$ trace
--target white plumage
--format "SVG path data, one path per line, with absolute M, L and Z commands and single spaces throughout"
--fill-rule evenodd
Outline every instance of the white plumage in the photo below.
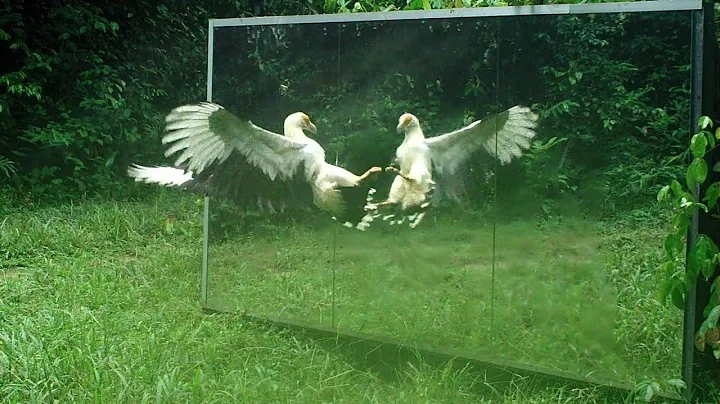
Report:
M 224 163 L 234 152 L 242 155 L 245 161 L 258 168 L 271 180 L 287 181 L 293 178 L 300 167 L 304 167 L 303 178 L 312 191 L 314 204 L 327 211 L 336 212 L 341 211 L 344 203 L 337 187 L 355 187 L 372 173 L 381 171 L 381 167 L 373 167 L 360 176 L 325 161 L 325 151 L 316 141 L 306 136 L 304 130 L 316 133 L 317 129 L 304 112 L 297 112 L 290 115 L 284 120 L 284 136 L 280 135 L 257 126 L 250 121 L 243 121 L 227 111 L 220 105 L 208 102 L 177 107 L 166 118 L 166 133 L 161 142 L 169 145 L 165 157 L 181 152 L 174 162 L 174 166 L 186 166 L 186 170 L 172 167 L 147 167 L 136 165 L 128 168 L 128 175 L 139 181 L 167 186 L 182 186 L 197 181 L 210 182 L 215 173 L 200 179 L 196 177 L 211 166 L 217 171 L 217 165 Z M 212 183 L 211 190 L 228 185 Z M 243 183 L 244 187 L 256 185 Z M 234 174 L 225 172 L 226 177 Z
M 148 167 L 135 164 L 128 168 L 128 174 L 137 181 L 149 183 L 153 183 L 164 186 L 180 186 L 193 179 L 191 172 L 186 172 L 182 170 L 171 167 Z
M 529 148 L 531 140 L 535 135 L 537 117 L 528 107 L 517 106 L 483 120 L 478 120 L 463 128 L 435 137 L 425 138 L 418 120 L 414 115 L 407 113 L 400 116 L 397 131 L 405 135 L 404 142 L 396 149 L 396 156 L 400 169 L 388 166 L 385 170 L 397 173 L 391 187 L 386 201 L 370 206 L 369 210 L 374 210 L 381 206 L 395 204 L 405 210 L 412 207 L 419 207 L 423 208 L 429 204 L 428 195 L 435 184 L 433 177 L 433 169 L 440 174 L 453 175 L 464 161 L 481 148 L 499 160 L 503 165 L 522 155 L 524 149 Z

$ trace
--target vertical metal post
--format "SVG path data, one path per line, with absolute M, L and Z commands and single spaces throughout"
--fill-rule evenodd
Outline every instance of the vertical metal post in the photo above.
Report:
M 689 124 L 691 138 L 697 132 L 697 123 L 702 113 L 703 73 L 703 14 L 701 10 L 692 10 L 691 15 L 691 98 Z M 696 312 L 697 282 L 694 280 L 685 301 L 682 357 L 682 377 L 687 387 L 683 397 L 690 402 L 695 388 L 694 383 L 694 336 L 696 328 Z M 688 231 L 686 247 L 686 263 L 690 251 L 698 237 L 699 210 L 695 208 Z M 691 191 L 696 201 L 700 199 L 700 189 L 698 185 Z M 688 162 L 692 161 L 693 157 L 690 153 L 688 157 Z
M 202 259 L 201 289 L 201 298 L 203 306 L 207 306 L 208 298 L 207 288 L 208 282 L 208 263 L 209 241 L 209 220 L 210 198 L 206 195 L 204 198 L 203 233 L 203 245 L 202 250 L 203 254 Z
M 210 200 L 206 193 L 204 200 L 203 229 L 202 263 L 201 284 L 201 301 L 203 306 L 207 306 L 208 298 L 207 288 L 208 284 L 208 269 L 209 247 L 209 222 Z M 208 23 L 208 48 L 207 81 L 207 92 L 206 97 L 207 101 L 212 101 L 212 86 L 214 35 L 214 26 L 212 18 Z
M 701 11 L 694 12 L 696 19 L 692 24 L 699 29 L 692 32 L 696 35 L 697 51 L 701 56 L 698 61 L 702 66 L 702 76 L 698 84 L 701 90 L 694 101 L 699 103 L 697 116 L 709 116 L 714 122 L 719 118 L 717 85 L 718 77 L 718 53 L 713 3 L 703 2 Z M 711 350 L 706 348 L 704 352 L 694 351 L 692 361 L 692 389 L 689 396 L 693 402 L 709 402 L 715 399 L 712 386 L 717 386 L 719 374 L 718 362 L 715 358 Z M 694 290 L 694 324 L 693 334 L 698 331 L 700 325 L 705 319 L 704 309 L 710 302 L 710 291 L 712 282 L 716 281 L 717 276 L 717 268 L 715 275 L 708 280 L 703 277 L 698 278 Z M 709 214 L 699 211 L 697 232 L 713 239 L 716 243 L 720 243 L 720 223 Z M 699 195 L 701 201 L 707 193 L 709 185 L 720 180 L 720 175 L 713 170 L 709 170 L 708 177 L 704 183 L 700 185 Z M 716 147 L 705 155 L 705 160 L 709 167 L 714 167 L 720 160 L 720 151 Z M 697 121 L 693 123 L 697 131 Z
M 208 54 L 207 77 L 207 93 L 206 98 L 208 102 L 212 101 L 212 96 L 213 84 L 212 80 L 213 74 L 214 40 L 214 20 L 210 19 L 208 23 Z
M 491 280 L 490 303 L 490 332 L 492 333 L 495 322 L 495 311 L 494 309 L 496 297 L 496 272 L 497 250 L 498 204 L 498 170 L 499 166 L 497 159 L 493 159 L 493 205 L 492 242 Z M 501 44 L 500 19 L 495 19 L 496 36 L 495 61 L 496 74 L 495 79 L 495 107 L 493 113 L 500 113 L 499 103 L 500 73 Z M 495 141 L 494 148 L 495 156 L 497 156 L 498 146 L 498 121 L 496 118 L 495 123 Z

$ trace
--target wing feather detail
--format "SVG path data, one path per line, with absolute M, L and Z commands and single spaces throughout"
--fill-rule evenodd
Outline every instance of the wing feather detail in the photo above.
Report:
M 538 116 L 527 107 L 515 106 L 505 111 L 482 120 L 476 121 L 467 126 L 452 132 L 430 138 L 425 139 L 435 170 L 442 174 L 453 174 L 464 161 L 481 148 L 500 161 L 504 165 L 521 156 L 524 151 L 530 147 L 530 143 L 535 134 Z
M 222 163 L 236 150 L 251 164 L 260 169 L 272 180 L 279 176 L 284 180 L 293 177 L 299 165 L 307 159 L 314 160 L 325 156 L 317 156 L 304 150 L 305 144 L 296 140 L 275 133 L 262 128 L 249 121 L 243 121 L 217 104 L 206 102 L 188 105 L 175 108 L 166 117 L 166 134 L 162 139 L 162 144 L 170 144 L 165 153 L 166 158 L 181 152 L 174 162 L 174 166 L 187 166 L 188 170 L 198 174 L 214 163 Z

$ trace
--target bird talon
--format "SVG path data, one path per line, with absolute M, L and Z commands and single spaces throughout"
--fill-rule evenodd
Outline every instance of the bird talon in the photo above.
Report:
M 396 172 L 398 171 L 397 168 L 390 166 L 389 166 L 385 168 L 385 171 L 388 172 Z

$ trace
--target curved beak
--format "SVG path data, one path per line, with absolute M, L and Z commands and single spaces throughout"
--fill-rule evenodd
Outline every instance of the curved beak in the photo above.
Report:
M 306 129 L 312 133 L 315 134 L 317 133 L 317 129 L 315 125 L 311 122 L 309 122 L 309 124 L 304 128 Z
M 398 124 L 396 128 L 396 131 L 399 135 L 399 133 L 403 132 L 404 128 L 403 124 Z

